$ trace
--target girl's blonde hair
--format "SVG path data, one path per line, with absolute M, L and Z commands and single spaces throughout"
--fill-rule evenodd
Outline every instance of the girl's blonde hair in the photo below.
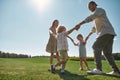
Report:
M 66 30 L 66 27 L 64 26 L 59 26 L 57 30 L 57 33 L 60 33 Z

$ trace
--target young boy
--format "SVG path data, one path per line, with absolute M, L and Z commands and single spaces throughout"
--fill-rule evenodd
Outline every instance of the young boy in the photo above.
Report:
M 57 35 L 53 35 L 56 36 L 57 40 L 57 50 L 60 55 L 61 60 L 59 61 L 61 62 L 59 62 L 55 65 L 52 66 L 52 72 L 55 72 L 55 67 L 56 67 L 60 65 L 61 65 L 61 73 L 63 74 L 66 72 L 64 71 L 68 58 L 68 52 L 67 54 L 68 49 L 68 45 L 67 36 L 75 30 L 75 28 L 70 29 L 72 30 L 66 31 L 66 28 L 64 26 L 60 26 L 58 29 Z

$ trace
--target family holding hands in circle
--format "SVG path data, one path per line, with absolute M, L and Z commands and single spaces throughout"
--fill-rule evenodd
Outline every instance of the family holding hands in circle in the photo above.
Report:
M 116 64 L 112 55 L 113 41 L 115 35 L 116 37 L 116 34 L 113 27 L 110 22 L 108 18 L 107 17 L 105 10 L 101 8 L 98 8 L 96 2 L 92 1 L 91 0 L 88 4 L 88 9 L 94 14 L 92 14 L 78 24 L 76 26 L 69 30 L 68 29 L 67 31 L 65 26 L 60 26 L 58 27 L 59 22 L 58 20 L 54 20 L 51 27 L 50 26 L 49 31 L 50 35 L 49 40 L 46 47 L 46 51 L 50 53 L 51 53 L 50 58 L 50 69 L 53 74 L 55 71 L 55 67 L 60 66 L 61 66 L 61 73 L 63 74 L 65 73 L 65 69 L 68 58 L 68 52 L 67 54 L 68 48 L 68 43 L 67 38 L 70 38 L 74 45 L 79 47 L 80 66 L 80 70 L 83 70 L 82 62 L 83 60 L 86 66 L 87 72 L 89 74 L 102 74 L 102 64 L 101 60 L 102 51 L 106 59 L 110 65 L 113 70 L 113 71 L 106 74 L 115 75 L 120 75 L 120 73 L 119 69 Z M 92 70 L 91 71 L 87 63 L 86 56 L 86 46 L 85 48 L 86 42 L 91 34 L 93 34 L 94 33 L 98 34 L 97 35 L 96 39 L 92 46 L 94 54 L 94 60 L 96 68 Z M 84 40 L 82 34 L 78 34 L 77 37 L 76 37 L 79 42 L 80 43 L 75 43 L 73 39 L 71 37 L 67 36 L 74 31 L 80 29 L 80 26 L 81 28 L 83 24 L 91 22 L 92 21 L 96 22 L 95 23 L 91 30 L 85 39 Z M 53 64 L 53 54 L 56 53 L 57 63 L 55 64 Z

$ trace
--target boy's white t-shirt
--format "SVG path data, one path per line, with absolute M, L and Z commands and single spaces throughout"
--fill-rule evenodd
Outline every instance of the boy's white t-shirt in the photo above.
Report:
M 57 51 L 64 50 L 68 50 L 68 43 L 67 38 L 68 32 L 64 31 L 58 34 L 57 35 Z

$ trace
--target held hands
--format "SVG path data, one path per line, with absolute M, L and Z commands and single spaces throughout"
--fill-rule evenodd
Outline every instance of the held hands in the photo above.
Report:
M 80 27 L 82 25 L 86 23 L 87 22 L 83 21 L 81 22 L 75 26 L 75 28 L 77 31 Z

